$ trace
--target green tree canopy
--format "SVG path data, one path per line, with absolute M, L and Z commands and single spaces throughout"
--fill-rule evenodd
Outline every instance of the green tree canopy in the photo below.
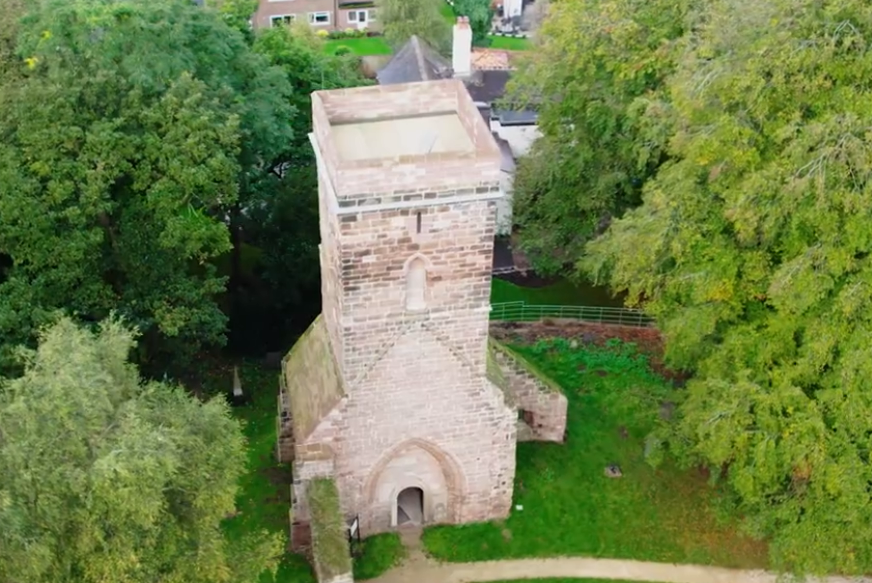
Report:
M 180 388 L 142 380 L 127 358 L 134 345 L 134 335 L 116 320 L 104 321 L 94 333 L 84 330 L 66 318 L 42 333 L 36 350 L 26 354 L 24 375 L 0 387 L 0 582 L 67 583 L 129 582 L 241 583 L 254 582 L 265 568 L 274 567 L 282 542 L 264 533 L 229 542 L 221 531 L 221 521 L 234 510 L 238 481 L 247 461 L 242 430 L 222 398 L 200 403 Z
M 177 359 L 205 344 L 222 343 L 226 320 L 214 299 L 225 287 L 208 260 L 230 249 L 226 217 L 247 203 L 255 179 L 269 169 L 292 137 L 290 87 L 283 72 L 252 52 L 240 33 L 224 23 L 219 13 L 183 1 L 117 2 L 106 0 L 33 2 L 17 30 L 16 57 L 20 78 L 0 86 L 0 254 L 8 266 L 0 283 L 0 352 L 8 363 L 9 347 L 28 338 L 59 308 L 96 321 L 116 309 L 144 332 L 145 356 L 165 354 Z
M 450 54 L 451 46 L 451 26 L 440 13 L 440 9 L 445 0 L 376 0 L 378 11 L 378 21 L 387 42 L 396 50 L 405 43 L 414 35 L 416 35 L 442 54 Z
M 324 43 L 307 24 L 302 23 L 287 27 L 277 27 L 259 31 L 253 46 L 254 50 L 283 72 L 294 89 L 289 101 L 297 113 L 292 120 L 293 136 L 275 162 L 270 172 L 263 175 L 257 184 L 258 202 L 250 204 L 241 221 L 246 242 L 263 250 L 257 281 L 248 282 L 235 291 L 236 306 L 233 341 L 247 347 L 262 346 L 265 340 L 274 346 L 281 345 L 289 339 L 283 335 L 303 332 L 320 310 L 320 277 L 318 251 L 319 244 L 317 175 L 313 150 L 308 138 L 312 128 L 310 95 L 313 91 L 365 85 L 372 83 L 362 75 L 359 58 L 352 55 L 336 56 L 325 51 Z M 265 320 L 271 324 L 267 331 L 263 326 Z
M 688 40 L 688 49 L 669 85 L 673 105 L 669 154 L 672 159 L 645 188 L 643 205 L 612 224 L 606 235 L 591 243 L 581 267 L 623 291 L 657 317 L 667 340 L 667 360 L 674 365 L 695 370 L 670 447 L 685 461 L 722 468 L 750 532 L 769 538 L 777 567 L 802 571 L 868 573 L 872 568 L 872 406 L 870 340 L 872 329 L 872 139 L 869 129 L 872 107 L 872 4 L 862 0 L 823 3 L 811 0 L 712 1 L 705 21 Z
M 494 13 L 490 0 L 455 0 L 454 7 L 454 12 L 459 16 L 465 16 L 469 18 L 470 27 L 473 33 L 473 44 L 476 46 L 486 46 L 490 43 L 489 34 L 491 30 Z
M 578 0 L 553 3 L 536 37 L 537 47 L 529 52 L 510 88 L 510 102 L 538 105 L 541 136 L 529 155 L 520 160 L 514 186 L 514 217 L 520 231 L 522 247 L 528 252 L 538 272 L 555 273 L 581 255 L 584 243 L 608 224 L 609 218 L 639 204 L 641 186 L 664 160 L 664 147 L 668 134 L 659 126 L 657 112 L 665 106 L 664 80 L 674 69 L 678 42 L 688 26 L 693 0 Z

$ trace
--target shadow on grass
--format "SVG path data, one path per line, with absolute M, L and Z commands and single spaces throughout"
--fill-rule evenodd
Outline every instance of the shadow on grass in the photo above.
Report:
M 236 506 L 237 514 L 224 522 L 225 533 L 231 540 L 251 531 L 265 530 L 287 536 L 289 514 L 291 473 L 288 467 L 277 463 L 275 459 L 276 431 L 275 423 L 278 371 L 266 369 L 254 362 L 244 362 L 240 367 L 240 376 L 244 389 L 252 398 L 247 405 L 233 409 L 235 416 L 243 421 L 245 434 L 248 441 L 248 470 L 242 477 Z M 305 557 L 289 553 L 283 557 L 276 573 L 262 573 L 261 583 L 314 583 L 316 579 Z M 203 384 L 203 392 L 210 394 L 225 392 L 230 385 L 232 367 L 223 367 L 207 377 Z
M 719 495 L 699 471 L 683 472 L 667 464 L 655 470 L 643 458 L 644 439 L 657 420 L 658 400 L 676 390 L 651 371 L 645 358 L 634 354 L 632 346 L 615 344 L 608 348 L 585 344 L 573 349 L 568 341 L 553 341 L 533 347 L 514 347 L 562 386 L 569 402 L 567 440 L 565 444 L 519 443 L 514 503 L 521 506 L 505 522 L 435 527 L 425 530 L 424 545 L 435 558 L 451 561 L 473 561 L 523 557 L 588 556 L 754 568 L 767 566 L 767 546 L 738 534 L 736 521 L 725 517 Z M 604 476 L 604 467 L 619 463 L 624 477 L 615 479 Z

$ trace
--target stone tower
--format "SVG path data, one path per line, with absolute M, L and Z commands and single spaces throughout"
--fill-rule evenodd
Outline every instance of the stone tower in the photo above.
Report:
M 312 95 L 314 132 L 310 135 L 318 165 L 323 312 L 284 360 L 280 401 L 279 458 L 294 463 L 294 521 L 299 526 L 307 523 L 306 483 L 316 477 L 333 477 L 337 483 L 343 514 L 358 517 L 365 536 L 405 523 L 458 523 L 506 517 L 511 507 L 515 459 L 517 413 L 502 390 L 488 379 L 488 317 L 496 202 L 500 197 L 500 151 L 464 86 L 458 79 L 318 92 Z

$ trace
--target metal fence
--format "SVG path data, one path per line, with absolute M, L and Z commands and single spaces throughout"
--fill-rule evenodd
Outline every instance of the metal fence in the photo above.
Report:
M 522 301 L 491 304 L 490 319 L 496 321 L 525 322 L 546 319 L 568 319 L 605 324 L 639 327 L 653 327 L 655 323 L 654 319 L 639 310 L 624 308 L 580 306 L 529 305 Z

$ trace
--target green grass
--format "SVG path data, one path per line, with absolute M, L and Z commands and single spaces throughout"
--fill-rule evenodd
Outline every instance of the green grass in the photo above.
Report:
M 347 47 L 351 53 L 360 56 L 385 55 L 391 55 L 391 49 L 383 37 L 361 37 L 357 38 L 348 38 L 324 41 L 324 51 L 330 54 L 335 54 L 340 47 Z
M 234 409 L 234 413 L 245 423 L 245 433 L 248 440 L 248 470 L 241 480 L 237 504 L 237 516 L 225 522 L 225 532 L 231 539 L 247 532 L 262 530 L 281 534 L 286 537 L 288 532 L 291 475 L 289 469 L 276 463 L 274 454 L 276 442 L 275 414 L 277 383 L 277 373 L 252 364 L 245 364 L 239 369 L 244 390 L 251 392 L 252 401 L 249 405 Z M 276 575 L 265 573 L 261 578 L 261 583 L 315 583 L 315 577 L 307 561 L 301 556 L 288 553 L 283 558 Z M 213 393 L 227 390 L 230 385 L 230 369 L 212 375 L 214 379 L 204 387 L 207 392 Z
M 632 346 L 613 343 L 606 347 L 584 346 L 574 349 L 564 339 L 529 347 L 513 347 L 561 384 L 569 401 L 567 442 L 562 444 L 518 443 L 514 504 L 523 506 L 503 522 L 433 527 L 425 531 L 424 544 L 434 558 L 451 561 L 473 561 L 523 557 L 588 556 L 753 568 L 766 566 L 767 546 L 739 535 L 722 500 L 699 471 L 683 472 L 669 465 L 653 470 L 643 458 L 643 440 L 658 420 L 659 399 L 668 398 L 674 390 L 652 372 L 644 358 L 634 354 Z M 624 477 L 612 480 L 604 475 L 605 466 L 619 463 Z
M 355 580 L 363 580 L 375 578 L 400 563 L 405 555 L 405 550 L 397 533 L 385 533 L 372 536 L 362 541 L 361 555 L 355 560 L 353 573 Z
M 620 307 L 624 304 L 621 299 L 612 297 L 606 288 L 598 287 L 588 284 L 576 285 L 567 280 L 561 280 L 551 285 L 539 288 L 527 287 L 521 287 L 501 279 L 496 278 L 492 279 L 491 295 L 491 303 L 523 301 L 531 305 L 574 305 Z
M 522 51 L 530 50 L 532 47 L 531 43 L 527 38 L 504 37 L 502 36 L 490 35 L 491 44 L 489 48 L 505 50 Z

